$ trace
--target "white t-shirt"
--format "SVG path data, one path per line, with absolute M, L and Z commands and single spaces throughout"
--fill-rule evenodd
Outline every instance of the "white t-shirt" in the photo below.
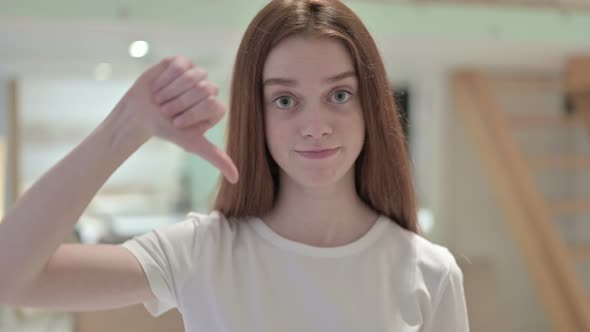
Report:
M 222 214 L 214 210 L 209 215 L 190 212 L 184 221 L 159 228 L 121 244 L 134 254 L 144 269 L 156 299 L 144 303 L 147 310 L 156 317 L 173 308 L 179 308 L 187 332 L 358 332 L 362 331 L 379 332 L 464 332 L 469 330 L 463 286 L 463 275 L 453 256 L 448 250 L 404 229 L 383 215 L 366 234 L 352 243 L 336 247 L 316 247 L 293 241 L 279 235 L 258 217 L 230 224 Z

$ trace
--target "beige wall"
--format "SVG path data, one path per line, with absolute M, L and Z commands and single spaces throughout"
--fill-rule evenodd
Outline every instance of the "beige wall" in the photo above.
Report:
M 460 264 L 464 268 L 466 293 L 471 317 L 478 321 L 472 323 L 472 330 L 481 331 L 475 325 L 499 324 L 491 330 L 514 332 L 551 332 L 549 321 L 532 282 L 518 247 L 509 231 L 506 218 L 496 198 L 475 146 L 459 118 L 451 111 L 447 134 L 447 172 L 445 178 L 447 208 L 445 217 L 449 226 L 447 240 L 456 256 L 466 256 L 472 262 L 471 266 L 460 257 Z M 514 131 L 517 142 L 526 154 L 573 154 L 576 148 L 590 152 L 590 140 L 587 133 L 579 130 L 551 128 Z M 520 90 L 511 93 L 496 91 L 500 107 L 506 112 L 560 112 L 562 105 L 562 95 L 559 90 L 529 92 Z M 541 195 L 550 198 L 562 198 L 573 197 L 578 183 L 590 183 L 588 175 L 554 171 L 535 173 Z M 560 218 L 554 222 L 564 239 L 570 240 L 589 233 L 588 223 L 577 223 Z M 485 292 L 486 287 L 495 290 Z M 449 103 L 449 110 L 453 109 Z M 491 316 L 498 316 L 491 320 Z
M 455 122 L 451 124 L 449 159 L 450 165 L 448 177 L 448 216 L 451 226 L 450 230 L 454 253 L 467 256 L 474 265 L 487 264 L 487 270 L 492 276 L 487 279 L 489 283 L 497 281 L 498 285 L 474 281 L 482 272 L 467 270 L 465 276 L 466 286 L 472 286 L 465 292 L 471 291 L 472 298 L 467 299 L 472 312 L 486 310 L 485 300 L 476 296 L 481 295 L 492 296 L 479 291 L 480 287 L 496 288 L 499 307 L 495 309 L 499 317 L 490 323 L 499 325 L 494 331 L 519 332 L 550 332 L 549 323 L 546 319 L 538 298 L 532 286 L 521 255 L 509 234 L 505 218 L 491 188 L 490 184 L 475 150 L 461 123 Z M 484 314 L 480 312 L 474 316 L 483 316 Z

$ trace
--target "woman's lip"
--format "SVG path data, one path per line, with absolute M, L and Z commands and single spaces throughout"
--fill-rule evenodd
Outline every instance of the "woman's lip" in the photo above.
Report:
M 321 150 L 297 151 L 296 149 L 296 152 L 307 158 L 314 159 L 320 159 L 328 157 L 334 155 L 340 148 L 339 146 L 338 148 Z

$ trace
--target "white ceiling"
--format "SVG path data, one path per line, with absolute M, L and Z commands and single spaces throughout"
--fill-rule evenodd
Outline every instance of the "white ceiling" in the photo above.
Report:
M 3 19 L 0 23 L 0 70 L 7 72 L 31 72 L 76 74 L 85 72 L 99 62 L 107 62 L 124 73 L 134 73 L 145 66 L 145 64 L 168 55 L 177 54 L 189 55 L 205 64 L 221 63 L 230 56 L 230 49 L 241 37 L 230 31 L 207 31 L 196 28 L 190 30 L 160 26 L 151 26 L 138 24 L 128 25 L 124 23 L 115 24 L 111 23 L 59 21 L 36 19 Z M 130 58 L 127 51 L 130 42 L 139 39 L 148 40 L 151 45 L 149 56 L 143 59 Z
M 147 63 L 154 62 L 166 55 L 181 54 L 193 57 L 196 63 L 212 71 L 221 71 L 226 78 L 231 70 L 232 62 L 243 31 L 225 30 L 194 26 L 188 27 L 178 27 L 149 24 L 128 24 L 124 22 L 91 22 L 59 21 L 35 18 L 3 18 L 0 22 L 0 72 L 5 74 L 40 75 L 91 75 L 95 64 L 102 62 L 112 63 L 115 76 L 129 77 L 138 74 Z M 388 69 L 402 76 L 409 75 L 416 71 L 457 66 L 488 66 L 537 70 L 560 70 L 569 54 L 590 53 L 590 43 L 575 45 L 535 42 L 531 41 L 527 43 L 505 40 L 491 32 L 489 38 L 470 39 L 429 35 L 374 35 Z M 130 42 L 138 39 L 150 41 L 151 49 L 149 57 L 145 59 L 131 59 L 126 51 Z

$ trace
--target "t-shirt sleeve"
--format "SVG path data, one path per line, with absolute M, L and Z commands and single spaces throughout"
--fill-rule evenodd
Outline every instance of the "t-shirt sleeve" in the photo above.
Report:
M 178 306 L 180 289 L 192 270 L 196 261 L 199 238 L 198 217 L 192 214 L 183 221 L 157 228 L 147 233 L 133 238 L 121 244 L 133 254 L 139 262 L 145 273 L 155 298 L 143 303 L 146 309 L 152 316 L 156 317 Z
M 442 282 L 440 290 L 438 294 L 434 299 L 431 320 L 428 325 L 427 332 L 469 332 L 469 326 L 466 302 L 464 293 L 463 278 L 463 274 L 452 254 L 448 252 L 450 256 L 449 261 L 449 267 L 448 272 Z

